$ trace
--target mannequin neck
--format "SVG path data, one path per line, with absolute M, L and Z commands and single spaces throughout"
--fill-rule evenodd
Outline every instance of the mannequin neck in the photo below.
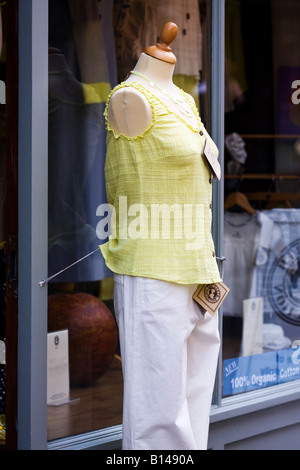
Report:
M 173 80 L 172 81 L 175 65 L 152 57 L 144 53 L 142 53 L 139 59 L 134 68 L 134 71 L 144 75 L 162 88 L 166 90 L 174 87 Z M 137 81 L 138 76 L 134 75 L 130 75 L 129 80 L 132 81 Z

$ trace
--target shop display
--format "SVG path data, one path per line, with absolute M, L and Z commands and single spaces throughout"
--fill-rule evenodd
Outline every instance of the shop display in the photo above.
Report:
M 300 240 L 299 147 L 299 104 L 294 102 L 297 91 L 293 86 L 300 78 L 297 56 L 299 7 L 296 0 L 284 6 L 281 0 L 268 1 L 225 0 L 225 73 L 224 92 L 225 122 L 224 143 L 224 227 L 215 219 L 212 232 L 221 235 L 219 256 L 226 257 L 224 280 L 230 291 L 222 306 L 222 356 L 223 376 L 218 388 L 224 397 L 270 387 L 300 378 L 293 364 L 295 350 L 291 347 L 300 337 L 300 303 L 299 292 Z M 211 59 L 215 53 L 211 48 L 211 26 L 214 22 L 211 2 L 203 0 L 104 0 L 49 0 L 49 44 L 65 61 L 65 80 L 61 89 L 56 88 L 62 76 L 56 66 L 53 49 L 49 50 L 49 275 L 57 272 L 89 253 L 99 244 L 95 231 L 100 216 L 97 207 L 107 201 L 104 180 L 104 164 L 107 151 L 104 106 L 110 90 L 129 77 L 145 47 L 160 41 L 162 25 L 171 20 L 178 25 L 178 34 L 171 48 L 177 59 L 173 82 L 191 95 L 200 111 L 201 120 L 211 128 L 211 109 L 218 105 L 209 91 L 219 71 L 211 69 Z M 102 280 L 109 276 L 111 283 L 105 299 L 112 305 L 112 274 L 99 253 L 63 272 L 49 287 L 51 292 L 62 287 L 55 282 L 96 283 L 82 288 L 102 291 Z M 74 347 L 70 357 L 74 373 L 72 383 L 91 384 L 89 367 L 79 361 L 85 356 L 85 347 Z M 160 93 L 162 86 L 135 72 L 136 92 L 149 87 L 152 94 Z M 71 308 L 67 328 L 83 330 L 79 319 L 82 315 Z M 115 348 L 115 338 L 104 345 L 110 358 Z M 184 98 L 177 105 L 184 114 L 187 110 Z M 118 183 L 120 189 L 127 170 L 126 166 Z M 135 217 L 135 236 L 138 232 L 140 218 Z M 222 198 L 210 201 L 214 209 Z M 79 99 L 74 99 L 72 92 L 80 90 Z M 130 257 L 144 268 L 147 263 Z M 108 214 L 101 214 L 102 227 Z M 147 256 L 147 262 L 152 263 L 155 256 Z M 183 153 L 189 146 L 183 141 Z M 55 328 L 60 329 L 66 327 L 56 323 Z M 142 121 L 140 112 L 137 120 Z
M 252 215 L 247 212 L 235 213 L 226 211 L 224 221 L 224 255 L 226 258 L 226 262 L 224 274 L 224 281 L 231 290 L 230 295 L 224 300 L 224 315 L 237 316 L 242 316 L 243 308 L 243 300 L 248 299 L 251 295 L 251 288 L 259 238 L 260 230 L 259 222 L 256 214 Z M 240 275 L 243 271 L 243 276 Z
M 245 212 L 225 212 L 225 230 L 224 234 L 225 246 L 225 255 L 228 262 L 224 278 L 231 288 L 232 295 L 224 301 L 224 317 L 234 316 L 240 318 L 243 323 L 243 333 L 240 337 L 240 358 L 235 358 L 241 368 L 244 362 L 254 372 L 255 368 L 254 364 L 265 363 L 265 354 L 269 351 L 283 351 L 273 354 L 276 366 L 273 367 L 275 376 L 269 385 L 282 382 L 276 373 L 280 373 L 279 365 L 283 357 L 292 357 L 291 344 L 300 337 L 300 310 L 299 281 L 300 251 L 299 247 L 300 231 L 300 209 L 275 209 L 268 211 L 256 211 L 253 215 Z M 254 310 L 247 313 L 245 309 L 245 302 L 249 302 L 249 307 L 255 304 L 259 299 L 261 304 L 260 317 L 256 319 Z M 258 383 L 252 384 L 250 388 L 246 387 L 246 381 L 244 385 L 232 390 L 232 394 L 262 387 Z M 285 376 L 285 381 L 298 379 L 298 373 Z M 224 365 L 225 369 L 231 364 L 230 359 L 226 359 Z M 224 378 L 224 390 L 228 392 L 226 379 Z
M 114 88 L 109 96 L 105 115 L 107 126 L 107 153 L 105 171 L 108 201 L 116 211 L 116 231 L 101 249 L 107 265 L 114 273 L 115 288 L 114 292 L 115 312 L 119 328 L 121 354 L 124 378 L 124 397 L 122 450 L 151 450 L 178 449 L 203 450 L 207 448 L 208 424 L 219 346 L 218 315 L 202 314 L 193 299 L 196 284 L 215 284 L 221 282 L 211 231 L 212 180 L 215 171 L 219 179 L 218 149 L 202 122 L 192 97 L 173 83 L 176 58 L 169 45 L 176 39 L 178 28 L 174 22 L 167 22 L 164 26 L 158 43 L 151 45 L 144 50 L 127 79 Z M 119 203 L 121 198 L 125 199 L 129 210 L 142 207 L 138 231 L 133 235 L 131 222 L 124 220 L 124 208 Z M 154 214 L 156 207 L 167 208 L 170 203 L 169 232 L 166 217 L 161 224 Z M 179 223 L 180 216 L 184 223 L 184 234 Z M 164 355 L 166 350 L 170 354 L 167 364 Z
M 206 76 L 210 71 L 207 58 L 210 50 L 209 31 L 210 6 L 205 1 L 191 0 L 187 1 L 129 0 L 49 0 L 49 227 L 48 275 L 51 279 L 49 286 L 49 323 L 55 317 L 54 330 L 68 329 L 70 345 L 70 384 L 93 384 L 94 379 L 90 379 L 89 365 L 80 361 L 87 356 L 88 340 L 83 347 L 73 346 L 72 336 L 75 330 L 84 335 L 84 328 L 80 320 L 83 312 L 74 311 L 73 305 L 63 308 L 67 326 L 58 321 L 62 307 L 56 303 L 58 292 L 64 288 L 66 283 L 75 283 L 76 289 L 89 292 L 95 290 L 96 297 L 103 292 L 104 281 L 113 274 L 99 253 L 75 264 L 94 249 L 94 244 L 98 241 L 97 245 L 107 240 L 96 240 L 94 229 L 108 216 L 96 211 L 99 206 L 103 207 L 106 202 L 106 194 L 104 182 L 104 165 L 106 153 L 106 132 L 104 120 L 104 104 L 111 89 L 124 80 L 133 69 L 142 52 L 150 45 L 160 41 L 162 27 L 168 20 L 178 24 L 178 35 L 174 51 L 178 59 L 173 82 L 192 96 L 189 103 L 183 92 L 181 98 L 181 110 L 194 114 L 195 104 L 199 109 L 201 98 L 208 105 Z M 208 242 L 213 266 L 212 272 L 208 274 L 209 280 L 220 280 L 213 244 Z M 110 358 L 115 345 L 114 339 L 108 339 L 101 352 L 97 351 L 93 355 L 93 362 L 97 361 L 105 348 Z M 210 236 L 211 198 L 206 204 L 209 216 L 207 220 L 207 232 Z M 101 359 L 109 381 L 114 372 L 105 366 L 106 359 Z M 105 295 L 106 303 L 112 305 L 112 287 Z M 201 112 L 201 119 L 208 118 L 209 110 L 207 105 L 206 116 Z M 182 137 L 182 149 L 186 151 L 186 140 Z M 178 140 L 181 133 L 174 131 Z M 117 379 L 123 380 L 120 372 Z
M 225 255 L 228 261 L 225 277 L 228 285 L 235 286 L 235 293 L 224 301 L 224 314 L 242 316 L 242 300 L 253 297 L 264 297 L 264 312 L 271 316 L 276 314 L 289 323 L 300 324 L 299 271 L 300 259 L 299 255 L 300 221 L 300 209 L 274 209 L 270 211 L 258 211 L 253 215 L 244 212 L 240 213 L 225 213 Z M 239 274 L 242 270 L 244 274 L 241 281 Z
M 299 7 L 298 2 L 291 2 L 288 9 L 280 0 L 259 2 L 260 19 L 249 1 L 227 0 L 225 10 L 226 28 L 225 51 L 225 125 L 224 148 L 226 174 L 225 179 L 224 250 L 226 259 L 224 281 L 231 288 L 230 295 L 224 301 L 223 320 L 223 396 L 255 390 L 299 379 L 298 363 L 294 363 L 293 343 L 300 338 L 300 312 L 299 279 L 300 253 L 299 247 L 300 221 L 299 163 L 297 159 L 297 143 L 300 130 L 295 117 L 299 111 L 292 100 L 293 84 L 299 77 L 299 66 L 295 47 L 299 39 L 296 26 Z M 282 37 L 289 38 L 289 47 Z M 264 63 L 263 67 L 256 68 L 258 63 Z

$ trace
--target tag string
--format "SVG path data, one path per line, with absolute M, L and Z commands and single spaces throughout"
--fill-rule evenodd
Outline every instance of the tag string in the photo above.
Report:
M 42 287 L 47 283 L 48 283 L 53 279 L 69 269 L 81 262 L 95 253 L 100 249 L 98 248 L 96 249 L 90 253 L 79 259 L 75 262 L 56 273 L 49 277 L 41 281 L 39 281 L 39 286 Z M 221 277 L 223 280 L 224 272 L 224 263 L 227 259 L 224 257 L 217 257 L 215 258 L 221 262 Z
M 98 248 L 96 249 L 90 253 L 79 259 L 75 262 L 58 272 L 47 278 L 39 282 L 39 286 L 42 287 L 56 277 L 72 267 L 81 262 L 85 259 L 97 252 L 100 249 Z

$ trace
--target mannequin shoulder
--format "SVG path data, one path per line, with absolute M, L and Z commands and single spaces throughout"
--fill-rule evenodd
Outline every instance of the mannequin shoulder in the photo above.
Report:
M 111 97 L 108 107 L 108 118 L 111 126 L 116 133 L 125 135 L 129 137 L 135 137 L 140 135 L 150 126 L 153 116 L 151 106 L 145 96 L 139 91 L 132 87 L 121 87 Z

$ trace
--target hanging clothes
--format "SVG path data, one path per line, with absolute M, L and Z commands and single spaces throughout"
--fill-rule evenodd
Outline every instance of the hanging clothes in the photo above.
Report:
M 48 263 L 50 276 L 58 272 L 87 254 L 99 245 L 99 240 L 96 234 L 96 210 L 98 205 L 106 201 L 106 196 L 104 180 L 104 157 L 106 152 L 104 119 L 103 115 L 104 107 L 94 90 L 76 80 L 70 71 L 62 54 L 49 54 L 49 132 L 48 155 L 48 218 L 49 250 Z M 100 257 L 91 257 L 66 271 L 57 278 L 57 282 L 78 282 L 99 280 L 110 273 Z
M 49 7 L 50 24 L 49 29 L 49 45 L 61 48 L 68 65 L 68 71 L 50 68 L 49 83 L 49 275 L 52 275 L 94 250 L 102 241 L 96 235 L 96 229 L 99 219 L 96 215 L 97 206 L 106 203 L 104 168 L 106 152 L 106 134 L 103 114 L 107 97 L 113 85 L 117 82 L 116 61 L 112 20 L 113 10 L 113 0 L 99 2 L 95 0 L 50 0 Z M 66 271 L 57 278 L 57 282 L 75 282 L 100 280 L 111 275 L 101 256 L 94 255 Z
M 250 295 L 255 266 L 260 233 L 261 228 L 258 219 L 257 214 L 252 215 L 245 212 L 241 213 L 231 213 L 227 211 L 224 215 L 224 255 L 226 258 L 226 265 L 224 273 L 224 282 L 231 289 L 230 294 L 226 298 L 223 305 L 224 315 L 230 316 L 243 317 L 243 300 L 248 299 Z
M 70 12 L 73 28 L 74 38 L 79 64 L 81 82 L 88 84 L 94 87 L 98 94 L 101 101 L 105 102 L 112 86 L 115 86 L 117 82 L 116 58 L 112 24 L 113 12 L 113 0 L 106 0 L 105 4 L 96 0 L 68 0 Z
M 161 0 L 157 7 L 157 30 L 159 36 L 165 23 L 172 21 L 178 26 L 178 33 L 175 40 L 170 46 L 177 59 L 175 71 L 173 79 L 175 84 L 193 96 L 196 102 L 198 109 L 200 109 L 199 96 L 199 85 L 200 75 L 203 68 L 202 51 L 202 30 L 198 0 Z
M 241 4 L 240 0 L 226 0 L 225 17 L 225 22 L 226 26 L 225 33 L 225 112 L 229 112 L 235 109 L 234 102 L 235 100 L 243 95 L 248 88 L 246 73 L 244 50 L 243 42 L 241 16 Z
M 140 55 L 145 48 L 157 42 L 157 25 L 156 12 L 155 8 L 158 0 L 115 0 L 114 5 L 114 30 L 117 56 L 118 78 L 118 82 L 122 82 L 134 67 Z

